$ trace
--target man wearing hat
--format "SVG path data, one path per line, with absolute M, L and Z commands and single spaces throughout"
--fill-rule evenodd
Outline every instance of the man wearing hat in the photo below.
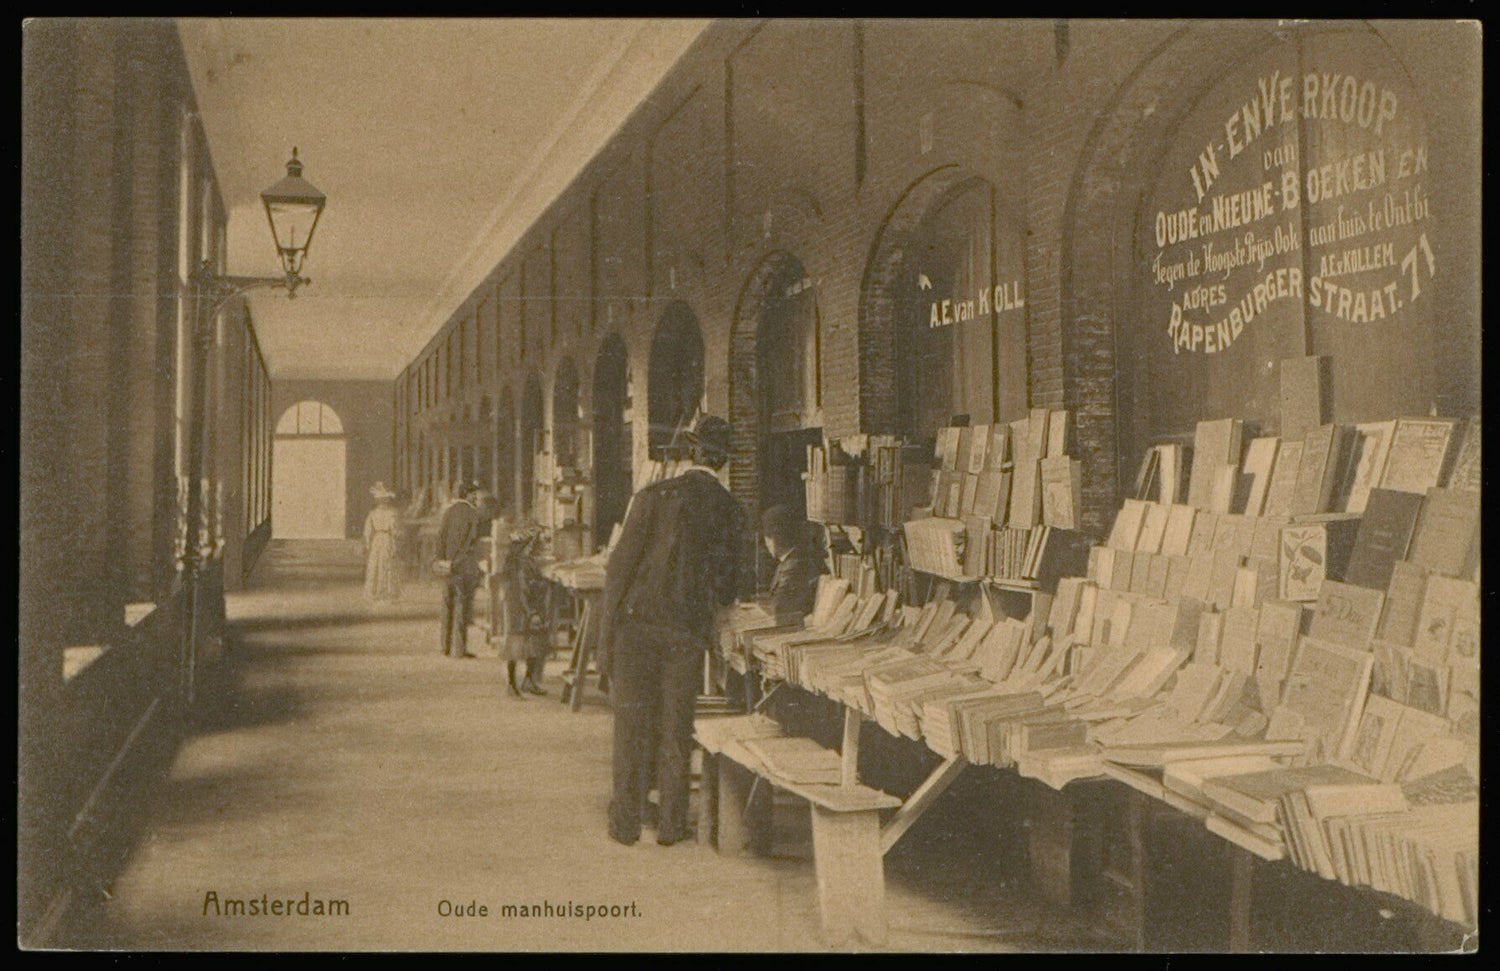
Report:
M 456 489 L 456 498 L 443 513 L 439 528 L 437 553 L 438 561 L 446 561 L 448 573 L 445 583 L 441 650 L 451 658 L 473 657 L 466 649 L 467 629 L 471 619 L 474 594 L 481 582 L 483 573 L 480 561 L 481 516 L 473 502 L 477 483 L 461 483 Z
M 716 477 L 728 460 L 730 428 L 722 418 L 703 414 L 686 434 L 693 463 L 684 473 L 645 488 L 635 495 L 607 566 L 599 632 L 601 666 L 611 672 L 611 698 L 614 709 L 613 794 L 609 815 L 609 835 L 628 846 L 638 840 L 653 764 L 661 800 L 656 842 L 668 846 L 687 837 L 688 772 L 695 701 L 700 688 L 705 654 L 716 634 L 716 608 L 733 603 L 738 587 L 738 560 L 743 526 L 740 506 Z

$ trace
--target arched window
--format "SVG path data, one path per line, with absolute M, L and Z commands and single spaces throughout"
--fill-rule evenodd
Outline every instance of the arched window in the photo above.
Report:
M 302 400 L 288 407 L 279 418 L 273 443 L 272 527 L 274 537 L 282 539 L 316 539 L 345 537 L 354 526 L 347 521 L 346 442 L 343 424 L 334 410 L 319 400 Z
M 305 400 L 288 407 L 279 419 L 276 429 L 277 436 L 300 435 L 342 435 L 344 431 L 341 421 L 335 411 L 324 403 L 313 400 Z

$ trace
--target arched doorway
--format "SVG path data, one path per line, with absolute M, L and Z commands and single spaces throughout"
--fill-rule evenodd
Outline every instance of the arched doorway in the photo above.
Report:
M 626 408 L 627 396 L 628 355 L 625 343 L 617 333 L 611 333 L 604 340 L 596 360 L 593 382 L 593 469 L 595 500 L 594 534 L 597 543 L 606 543 L 616 525 L 622 521 L 631 494 L 632 478 L 631 432 Z
M 738 497 L 753 511 L 780 504 L 805 514 L 805 489 L 802 477 L 806 463 L 806 446 L 821 442 L 821 331 L 815 287 L 800 260 L 788 253 L 776 252 L 767 257 L 748 280 L 737 307 L 730 355 L 730 417 L 736 466 L 731 484 Z
M 345 537 L 346 439 L 342 423 L 332 408 L 318 401 L 305 400 L 289 406 L 279 418 L 273 443 L 273 537 L 283 539 L 328 539 Z
M 544 449 L 544 402 L 539 376 L 533 371 L 528 377 L 524 388 L 521 406 L 518 446 L 519 452 L 518 473 L 518 484 L 522 516 L 533 516 L 537 513 L 536 500 L 539 484 L 536 478 L 538 453 Z
M 647 378 L 648 442 L 652 459 L 661 459 L 678 430 L 687 426 L 700 408 L 704 391 L 704 344 L 697 319 L 686 303 L 675 301 L 667 307 L 656 329 L 651 347 Z
M 1019 206 L 986 180 L 947 165 L 918 180 L 897 203 L 873 246 L 861 294 L 860 326 L 861 428 L 869 433 L 894 433 L 912 439 L 930 439 L 956 415 L 967 415 L 971 422 L 1009 421 L 1023 416 L 1028 406 L 1024 221 Z

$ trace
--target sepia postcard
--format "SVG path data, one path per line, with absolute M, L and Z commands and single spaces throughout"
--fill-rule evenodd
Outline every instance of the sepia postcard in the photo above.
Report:
M 39 951 L 177 952 L 1428 953 L 1476 950 L 1479 927 L 1482 25 L 1433 19 L 37 17 L 22 20 L 18 948 Z

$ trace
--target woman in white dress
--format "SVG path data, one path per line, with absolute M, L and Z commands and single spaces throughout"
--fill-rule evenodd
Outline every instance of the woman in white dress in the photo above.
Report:
M 395 495 L 380 481 L 370 490 L 378 503 L 366 518 L 363 534 L 366 557 L 365 578 L 365 592 L 370 599 L 395 601 L 399 598 L 400 590 L 399 566 L 396 556 L 396 540 L 400 524 L 400 513 L 394 503 Z

